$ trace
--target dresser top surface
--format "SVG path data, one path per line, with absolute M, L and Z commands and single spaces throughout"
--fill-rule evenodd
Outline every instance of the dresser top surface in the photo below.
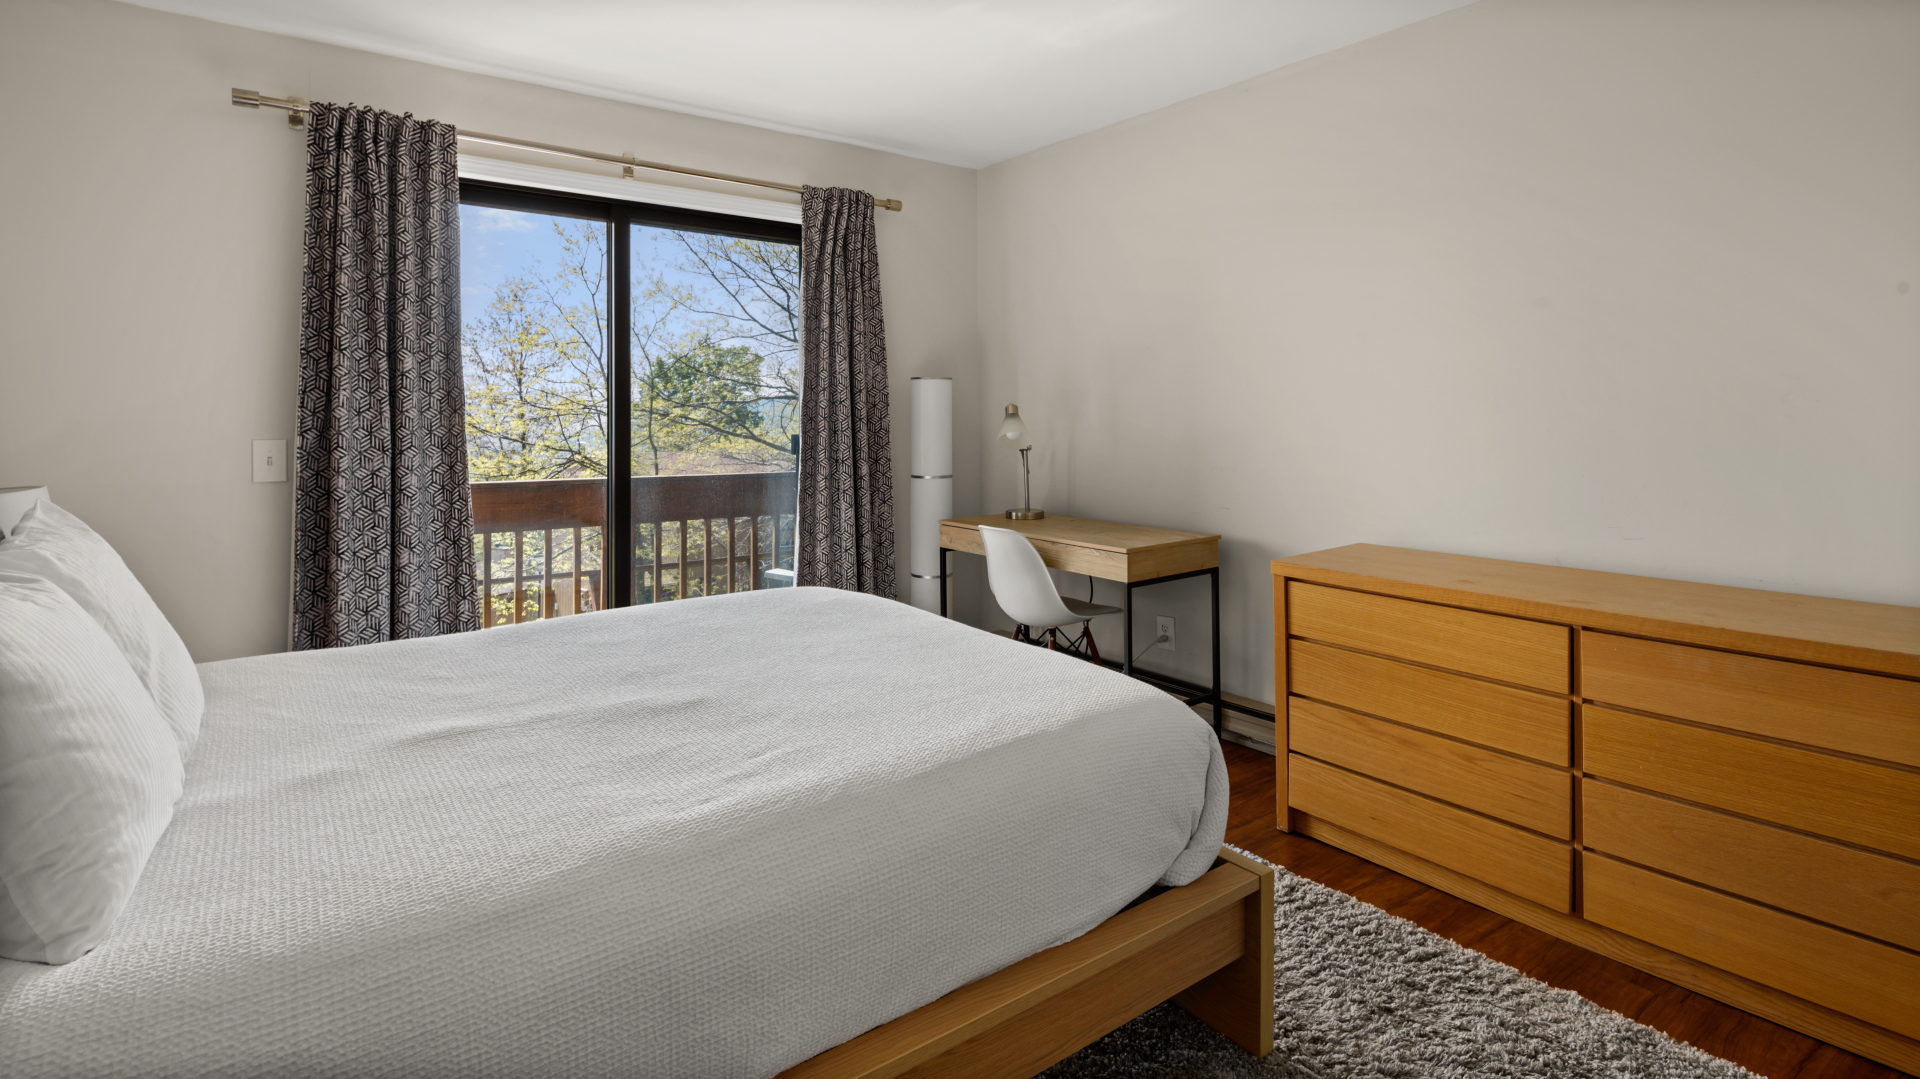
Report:
M 1274 574 L 1551 621 L 1920 678 L 1920 608 L 1837 599 L 1364 544 L 1355 544 L 1273 561 Z

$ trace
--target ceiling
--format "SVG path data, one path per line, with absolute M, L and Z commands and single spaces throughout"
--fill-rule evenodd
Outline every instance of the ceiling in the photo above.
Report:
M 1469 0 L 460 0 L 138 0 L 143 6 L 602 97 L 823 138 L 955 165 L 981 167 L 1456 8 Z

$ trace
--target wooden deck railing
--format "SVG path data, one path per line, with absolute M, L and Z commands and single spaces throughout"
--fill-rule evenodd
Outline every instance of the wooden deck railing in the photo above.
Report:
M 786 473 L 633 478 L 634 562 L 633 603 L 644 603 L 762 588 L 767 569 L 792 566 L 796 474 Z M 475 519 L 475 552 L 485 626 L 519 623 L 606 607 L 605 566 L 606 481 L 597 479 L 484 482 L 471 484 Z
M 763 588 L 767 569 L 792 566 L 797 478 L 796 472 L 634 478 L 632 482 L 635 553 L 634 603 L 645 603 Z

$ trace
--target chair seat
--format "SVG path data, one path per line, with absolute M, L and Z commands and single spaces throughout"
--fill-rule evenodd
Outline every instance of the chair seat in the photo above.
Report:
M 1061 599 L 1071 613 L 1083 619 L 1089 619 L 1096 616 L 1124 613 L 1123 608 L 1086 602 L 1062 594 Z

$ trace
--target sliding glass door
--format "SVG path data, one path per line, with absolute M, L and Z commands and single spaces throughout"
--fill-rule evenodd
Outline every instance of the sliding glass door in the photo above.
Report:
M 639 222 L 630 225 L 631 338 L 630 442 L 635 550 L 634 602 L 653 602 L 791 583 L 800 382 L 798 245 L 781 240 Z
M 469 472 L 474 505 L 476 570 L 482 585 L 482 626 L 506 625 L 602 608 L 609 603 L 606 566 L 611 348 L 609 260 L 611 225 L 595 207 L 540 200 L 463 201 L 461 221 L 463 351 Z
M 476 523 L 475 555 L 487 626 L 538 620 L 606 607 L 718 594 L 791 583 L 800 371 L 797 225 L 469 183 L 462 191 L 462 289 L 468 444 Z

